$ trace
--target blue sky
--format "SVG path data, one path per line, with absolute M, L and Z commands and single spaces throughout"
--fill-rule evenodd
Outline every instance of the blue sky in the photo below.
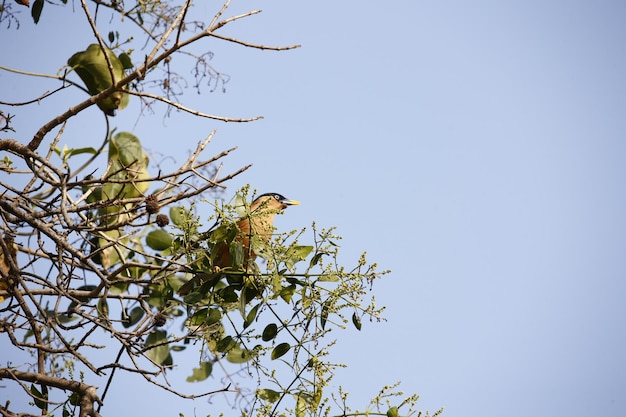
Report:
M 375 287 L 378 304 L 388 306 L 385 324 L 364 323 L 363 331 L 350 330 L 341 335 L 333 357 L 350 365 L 331 382 L 352 392 L 354 405 L 361 405 L 385 384 L 401 380 L 404 391 L 421 393 L 421 408 L 433 411 L 445 405 L 447 416 L 618 415 L 626 414 L 626 302 L 626 233 L 624 188 L 626 147 L 626 4 L 619 1 L 346 1 L 340 2 L 257 1 L 234 4 L 233 13 L 259 7 L 263 13 L 232 25 L 224 32 L 264 44 L 301 44 L 303 48 L 290 52 L 255 51 L 210 40 L 201 47 L 214 52 L 213 66 L 231 76 L 225 93 L 188 94 L 185 103 L 210 113 L 236 117 L 263 115 L 266 119 L 252 124 L 224 124 L 178 115 L 163 121 L 163 110 L 137 123 L 137 108 L 132 106 L 111 121 L 119 128 L 137 133 L 155 160 L 169 155 L 179 160 L 215 127 L 219 131 L 213 143 L 216 152 L 235 145 L 240 148 L 226 162 L 225 170 L 255 163 L 248 173 L 232 182 L 228 195 L 247 182 L 262 192 L 276 191 L 303 203 L 276 220 L 283 231 L 308 226 L 314 221 L 323 226 L 337 225 L 346 264 L 366 249 L 370 260 L 394 271 Z M 55 25 L 69 14 L 69 8 L 47 8 L 37 29 L 26 18 L 19 31 L 2 29 L 5 66 L 20 51 L 20 67 L 54 74 L 71 54 L 88 46 L 87 38 L 73 35 L 85 29 L 77 25 L 65 37 Z M 159 415 L 191 414 L 194 406 L 200 416 L 214 411 L 203 399 L 187 404 L 161 394 L 148 404 L 110 404 L 102 410 L 109 413 L 159 411 Z M 55 103 L 43 103 L 27 120 L 15 120 L 25 142 L 37 126 L 55 116 Z M 103 124 L 95 107 L 65 134 L 68 142 L 83 143 L 86 126 Z M 3 96 L 18 100 L 32 98 L 41 87 L 9 85 L 6 74 L 0 74 Z M 80 92 L 64 92 L 58 100 L 81 100 Z M 213 7 L 197 6 L 195 12 L 210 17 Z M 54 36 L 58 44 L 44 42 Z

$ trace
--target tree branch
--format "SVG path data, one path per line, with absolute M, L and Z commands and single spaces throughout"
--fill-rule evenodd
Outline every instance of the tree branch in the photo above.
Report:
M 52 376 L 42 373 L 36 373 L 20 371 L 15 369 L 0 368 L 0 379 L 9 379 L 17 381 L 24 381 L 42 384 L 64 390 L 68 390 L 77 393 L 81 396 L 79 417 L 100 417 L 94 407 L 94 403 L 102 403 L 97 394 L 97 388 L 93 386 L 80 382 Z

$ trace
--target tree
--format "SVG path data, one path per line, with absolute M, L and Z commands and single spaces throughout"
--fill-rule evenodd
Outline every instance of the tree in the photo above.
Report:
M 209 65 L 210 53 L 194 54 L 192 46 L 210 37 L 249 48 L 282 51 L 298 47 L 257 44 L 223 34 L 223 28 L 260 12 L 229 13 L 231 1 L 227 0 L 208 23 L 194 17 L 192 2 L 81 0 L 78 15 L 90 25 L 92 38 L 83 49 L 59 60 L 62 69 L 57 75 L 39 74 L 6 66 L 0 68 L 18 79 L 43 79 L 49 85 L 38 97 L 15 102 L 0 102 L 2 169 L 0 210 L 3 232 L 0 242 L 0 324 L 4 352 L 10 349 L 32 355 L 23 363 L 1 363 L 0 379 L 28 397 L 31 405 L 9 400 L 0 406 L 2 416 L 32 415 L 99 416 L 110 386 L 130 372 L 180 398 L 214 397 L 220 393 L 239 405 L 242 415 L 346 415 L 349 410 L 345 391 L 327 393 L 325 389 L 337 366 L 326 358 L 334 342 L 327 333 L 351 324 L 360 330 L 363 317 L 380 321 L 382 309 L 366 299 L 374 282 L 385 274 L 363 256 L 350 267 L 339 265 L 335 229 L 318 227 L 274 235 L 271 240 L 253 239 L 252 248 L 265 261 L 257 263 L 245 255 L 235 219 L 254 216 L 248 203 L 256 192 L 245 186 L 227 203 L 216 199 L 229 180 L 245 172 L 248 166 L 223 174 L 220 163 L 233 149 L 207 155 L 215 132 L 208 132 L 186 161 L 172 171 L 152 170 L 140 138 L 127 131 L 111 127 L 112 117 L 124 110 L 131 100 L 139 100 L 142 112 L 160 108 L 218 121 L 244 123 L 259 119 L 216 116 L 186 106 L 182 100 L 184 79 L 174 70 L 190 61 L 196 90 L 209 80 L 211 90 L 224 85 L 229 78 Z M 417 395 L 401 397 L 395 385 L 384 387 L 364 409 L 371 414 L 413 415 Z M 30 139 L 14 127 L 9 108 L 24 112 L 37 103 L 55 100 L 59 113 L 42 124 Z M 101 110 L 105 128 L 101 133 L 91 132 L 86 147 L 62 147 L 65 131 L 95 105 Z M 206 391 L 170 385 L 168 375 L 175 371 L 175 357 L 200 349 L 196 367 L 188 373 L 187 382 L 211 380 Z M 0 8 L 0 24 L 19 27 L 20 16 L 15 4 L 4 0 Z M 221 271 L 213 262 L 216 244 L 227 244 L 235 264 Z M 35 23 L 46 16 L 47 1 L 35 0 L 30 11 Z M 60 93 L 66 89 L 78 89 L 87 94 L 78 102 L 66 103 Z M 213 207 L 208 233 L 196 207 Z M 184 296 L 178 291 L 186 281 L 200 278 L 201 285 Z M 97 352 L 112 349 L 116 353 L 111 361 Z M 115 30 L 102 32 L 116 18 Z M 144 44 L 145 56 L 137 55 Z

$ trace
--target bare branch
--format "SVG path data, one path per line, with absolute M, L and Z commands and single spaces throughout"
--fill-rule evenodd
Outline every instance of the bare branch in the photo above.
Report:
M 261 10 L 254 10 L 239 15 L 228 18 L 217 23 L 212 22 L 212 23 L 209 27 L 209 32 L 213 32 L 233 21 L 237 20 L 253 15 L 261 13 Z
M 140 92 L 128 91 L 128 93 L 135 96 L 149 98 L 166 104 L 179 110 L 186 112 L 195 116 L 226 122 L 250 122 L 259 120 L 263 119 L 263 116 L 257 116 L 250 118 L 232 118 L 220 116 L 212 115 L 200 112 L 196 110 L 188 108 L 180 104 L 170 100 L 164 97 L 153 94 Z
M 84 417 L 88 416 L 95 417 L 100 417 L 94 408 L 94 403 L 100 404 L 101 402 L 98 396 L 96 387 L 80 382 L 51 376 L 44 373 L 37 373 L 20 371 L 15 369 L 0 368 L 0 379 L 11 379 L 17 381 L 26 381 L 36 383 L 41 383 L 53 387 L 78 393 L 82 399 L 80 403 L 81 410 L 80 417 Z
M 258 44 L 251 43 L 243 41 L 238 39 L 217 34 L 213 32 L 208 32 L 207 35 L 213 37 L 252 48 L 256 49 L 265 50 L 282 51 L 296 49 L 301 47 L 301 45 L 279 46 L 269 46 Z

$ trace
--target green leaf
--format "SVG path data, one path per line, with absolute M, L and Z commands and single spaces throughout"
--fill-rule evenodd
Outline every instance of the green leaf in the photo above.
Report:
M 231 286 L 229 286 L 219 290 L 219 294 L 223 301 L 228 303 L 232 303 L 237 302 L 239 298 L 235 287 Z
M 236 269 L 242 269 L 244 258 L 244 252 L 243 243 L 238 240 L 236 241 L 232 241 L 229 246 L 230 258 L 231 256 L 232 267 Z
M 254 356 L 254 352 L 246 349 L 239 346 L 236 346 L 227 352 L 226 358 L 229 362 L 234 363 L 244 363 L 250 361 Z
M 240 190 L 235 197 L 235 201 L 234 205 L 235 211 L 238 217 L 246 217 L 250 215 L 249 205 L 246 200 L 246 196 L 247 192 L 241 192 L 244 190 Z
M 317 281 L 320 282 L 337 282 L 339 281 L 339 277 L 337 275 L 330 273 L 332 274 L 325 274 L 319 277 Z
M 197 311 L 189 318 L 189 322 L 188 325 L 192 327 L 203 325 L 206 321 L 206 320 L 208 313 L 208 308 L 204 308 Z
M 76 406 L 80 404 L 81 396 L 79 393 L 75 392 L 73 392 L 68 398 L 70 404 Z
M 313 246 L 291 246 L 287 251 L 285 255 L 286 259 L 285 264 L 288 269 L 293 270 L 295 264 L 305 259 L 313 250 Z
M 296 410 L 296 416 L 305 416 L 307 410 L 313 412 L 317 409 L 319 402 L 321 398 L 321 391 L 317 391 L 313 394 L 306 392 L 302 392 L 298 393 L 297 397 Z
M 282 288 L 279 294 L 282 299 L 286 302 L 289 303 L 292 297 L 296 290 L 296 286 L 292 284 L 292 285 L 285 287 Z
M 173 242 L 173 237 L 166 231 L 161 229 L 157 229 L 150 232 L 146 237 L 146 244 L 151 248 L 155 250 L 161 251 L 167 249 L 172 246 Z
M 58 322 L 62 324 L 66 324 L 76 320 L 78 320 L 79 317 L 75 315 L 69 316 L 65 314 L 57 314 L 57 318 Z
M 111 138 L 109 150 L 109 159 L 115 159 L 121 164 L 123 168 L 128 168 L 134 164 L 147 163 L 147 156 L 143 150 L 142 144 L 138 137 L 128 132 L 120 132 Z M 113 173 L 117 171 L 117 170 L 109 172 Z
M 87 203 L 92 203 L 103 200 L 102 199 L 102 186 L 98 186 L 93 188 L 92 192 L 88 195 L 87 200 L 86 198 Z M 83 193 L 85 193 L 91 188 L 86 186 L 82 189 Z
M 115 32 L 111 31 L 108 34 L 108 38 L 110 43 L 112 44 L 115 40 Z
M 220 310 L 215 308 L 212 308 L 208 310 L 207 318 L 206 316 L 205 324 L 208 326 L 212 325 L 220 321 L 222 317 Z
M 279 400 L 282 394 L 282 393 L 269 389 L 258 389 L 256 394 L 259 399 L 273 403 Z
M 222 353 L 227 352 L 234 348 L 236 345 L 235 341 L 231 336 L 227 336 L 217 342 L 216 347 L 217 351 Z
M 132 69 L 133 67 L 132 61 L 130 57 L 127 53 L 121 53 L 118 57 L 124 69 L 129 70 L 127 69 Z
M 273 350 L 271 354 L 271 359 L 274 360 L 279 358 L 286 354 L 290 349 L 291 347 L 289 343 L 284 342 L 276 346 Z
M 246 316 L 243 327 L 244 329 L 248 327 L 256 318 L 260 305 L 261 307 L 261 302 L 254 307 L 250 310 L 250 311 Z
M 230 222 L 224 221 L 221 225 L 211 232 L 209 239 L 211 242 L 216 243 L 225 241 L 231 241 L 236 235 L 236 229 Z
M 194 291 L 185 296 L 183 299 L 184 303 L 190 305 L 194 305 L 196 304 L 204 298 L 201 294 L 195 291 Z
M 38 23 L 43 9 L 44 4 L 44 0 L 35 0 L 32 7 L 31 12 L 35 25 L 36 24 Z
M 317 385 L 313 396 L 313 404 L 311 408 L 313 410 L 317 409 L 321 400 L 322 396 L 322 387 L 320 384 L 318 387 Z
M 37 407 L 43 410 L 47 408 L 47 403 L 45 400 L 47 399 L 37 388 L 34 384 L 31 384 L 30 391 L 30 392 L 33 397 L 34 402 Z
M 332 301 L 330 297 L 323 303 L 322 308 L 320 315 L 320 323 L 322 330 L 324 330 L 326 325 L 329 312 L 329 309 L 332 304 Z
M 357 330 L 361 331 L 361 324 L 362 326 L 361 320 L 357 315 L 356 313 L 353 313 L 352 317 L 352 321 Z
M 167 341 L 167 332 L 160 330 L 156 330 L 150 333 L 146 339 L 145 344 L 146 347 L 155 346 L 155 347 L 147 350 L 146 355 L 153 361 L 158 364 L 165 365 L 169 365 L 173 362 L 170 353 L 170 349 L 168 344 L 160 344 Z
M 94 285 L 85 285 L 77 288 L 77 291 L 90 291 L 90 292 L 96 289 L 97 287 Z M 79 301 L 84 303 L 89 301 L 91 298 L 84 296 L 79 296 L 81 297 L 76 297 Z
M 279 293 L 282 288 L 282 277 L 278 272 L 274 271 L 273 271 L 271 279 L 271 284 L 273 292 L 274 293 L 273 298 L 276 298 L 279 294 Z
M 387 416 L 388 417 L 398 417 L 399 413 L 398 412 L 398 407 L 394 406 L 392 407 L 390 407 L 386 414 Z
M 111 138 L 109 144 L 109 167 L 107 174 L 111 179 L 129 181 L 124 183 L 114 182 L 107 182 L 103 187 L 102 193 L 105 198 L 109 199 L 142 197 L 151 184 L 147 181 L 140 181 L 149 178 L 149 174 L 147 170 L 148 162 L 148 158 L 144 151 L 140 140 L 133 134 L 126 132 L 120 132 Z M 119 211 L 120 207 L 114 206 L 110 212 Z
M 129 314 L 126 310 L 126 313 L 122 315 L 121 323 L 125 328 L 129 328 L 139 322 L 144 315 L 144 310 L 140 307 L 134 307 Z
M 261 293 L 259 289 L 258 287 L 257 289 L 256 283 L 251 282 L 250 280 L 247 280 L 243 282 L 245 286 L 242 292 L 242 298 L 245 298 L 245 300 L 250 301 L 260 297 Z
M 307 404 L 305 399 L 303 395 L 301 394 L 300 393 L 297 397 L 296 408 L 295 413 L 296 417 L 304 417 L 307 409 Z
M 186 216 L 186 211 L 184 207 L 171 207 L 169 213 L 170 219 L 174 225 L 181 227 L 185 222 Z
M 111 65 L 112 75 L 102 49 L 99 44 L 92 44 L 84 51 L 75 53 L 68 61 L 68 65 L 77 73 L 87 88 L 89 94 L 95 95 L 109 88 L 119 81 L 124 77 L 124 66 L 111 49 L 105 47 L 105 52 Z M 114 116 L 117 109 L 122 109 L 127 106 L 130 96 L 122 91 L 115 91 L 108 97 L 99 101 L 97 104 L 108 116 Z
M 78 291 L 92 291 L 96 289 L 96 285 L 83 285 L 75 289 Z M 94 297 L 80 296 L 81 297 L 76 297 L 77 300 L 82 303 L 87 303 L 93 299 Z M 76 301 L 72 301 L 67 308 L 67 311 L 71 312 L 72 311 L 79 305 Z M 95 298 L 99 297 L 97 296 L 95 297 Z
M 169 288 L 162 281 L 158 284 L 154 284 L 150 286 L 150 291 L 148 295 L 147 301 L 149 305 L 158 309 L 162 309 L 170 302 L 171 296 Z
M 95 148 L 91 147 L 85 147 L 81 148 L 74 148 L 70 149 L 65 152 L 65 156 L 73 156 L 81 154 L 90 154 L 94 155 L 98 152 Z
M 278 332 L 278 326 L 274 323 L 269 323 L 265 328 L 262 333 L 262 340 L 267 342 L 275 338 Z
M 308 287 L 308 284 L 305 282 L 294 277 L 286 277 L 287 282 L 294 285 L 299 285 L 303 287 Z
M 109 314 L 109 309 L 107 301 L 105 298 L 101 298 L 98 300 L 97 307 L 98 315 L 104 318 L 108 318 Z
M 328 254 L 324 252 L 319 252 L 315 254 L 310 261 L 309 266 L 311 268 L 316 265 L 318 264 L 322 257 L 323 256 Z
M 199 368 L 194 368 L 192 375 L 186 378 L 186 382 L 200 382 L 205 380 L 211 375 L 212 369 L 212 363 L 208 362 L 201 362 Z
M 90 242 L 91 253 L 95 262 L 107 268 L 120 262 L 120 253 L 125 255 L 128 252 L 127 249 L 112 242 L 120 241 L 125 244 L 128 240 L 127 238 L 122 238 L 119 230 L 115 229 L 103 232 L 109 239 L 94 237 Z M 113 223 L 117 221 L 117 216 L 110 216 L 107 220 Z
M 306 258 L 312 251 L 313 250 L 313 246 L 292 246 L 287 250 L 286 255 L 288 257 L 295 260 L 302 260 Z

